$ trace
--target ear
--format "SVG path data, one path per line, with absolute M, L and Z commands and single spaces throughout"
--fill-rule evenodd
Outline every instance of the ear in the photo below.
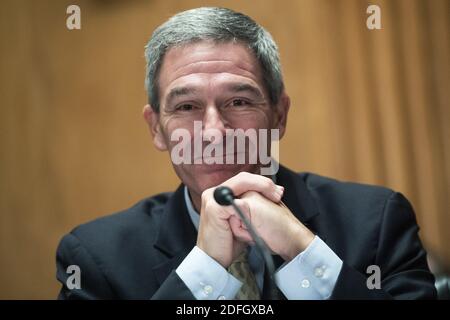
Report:
M 153 137 L 153 142 L 155 146 L 158 150 L 163 151 L 167 150 L 167 145 L 165 141 L 159 121 L 159 113 L 155 112 L 151 106 L 148 104 L 143 107 L 143 116 L 146 122 Z
M 275 119 L 274 128 L 280 129 L 279 130 L 279 139 L 280 139 L 284 136 L 286 129 L 287 122 L 287 118 L 290 106 L 290 99 L 288 95 L 287 95 L 285 91 L 283 91 L 281 95 L 278 103 L 276 107 L 276 115 Z

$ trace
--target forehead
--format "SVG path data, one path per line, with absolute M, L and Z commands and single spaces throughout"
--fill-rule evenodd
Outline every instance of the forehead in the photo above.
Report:
M 221 74 L 229 76 L 241 78 L 248 81 L 255 82 L 258 86 L 262 86 L 262 74 L 259 62 L 251 50 L 243 44 L 230 42 L 226 43 L 215 43 L 211 41 L 201 41 L 201 42 L 170 48 L 164 57 L 159 76 L 159 87 L 163 95 L 166 90 L 177 83 L 185 81 L 195 81 L 195 77 L 202 77 Z

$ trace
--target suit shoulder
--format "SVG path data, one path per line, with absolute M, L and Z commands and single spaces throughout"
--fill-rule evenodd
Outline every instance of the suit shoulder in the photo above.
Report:
M 327 177 L 312 173 L 307 172 L 303 172 L 298 174 L 310 190 L 317 190 L 321 192 L 326 192 L 335 193 L 344 196 L 354 197 L 373 196 L 387 198 L 396 192 L 393 190 L 382 186 L 346 181 L 341 181 L 333 178 Z
M 172 193 L 161 193 L 154 196 L 144 199 L 127 209 L 108 215 L 98 218 L 80 225 L 73 229 L 70 234 L 76 237 L 81 242 L 85 244 L 88 243 L 92 244 L 99 243 L 107 244 L 116 239 L 123 239 L 139 237 L 140 233 L 153 234 L 158 226 L 166 204 Z
M 326 203 L 328 207 L 332 207 L 345 209 L 348 213 L 355 212 L 359 212 L 361 217 L 364 216 L 363 212 L 371 212 L 378 215 L 382 213 L 389 199 L 392 199 L 397 193 L 391 189 L 381 186 L 353 182 L 343 181 L 311 173 L 300 173 L 299 175 L 315 198 L 319 202 L 322 204 Z

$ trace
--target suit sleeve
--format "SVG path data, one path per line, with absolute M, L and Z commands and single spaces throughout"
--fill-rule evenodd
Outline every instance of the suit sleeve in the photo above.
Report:
M 344 262 L 332 294 L 331 299 L 436 299 L 436 291 L 434 285 L 434 277 L 429 270 L 426 258 L 426 254 L 418 235 L 419 228 L 416 221 L 413 209 L 407 199 L 399 193 L 392 193 L 385 204 L 379 230 L 379 239 L 374 264 L 380 267 L 381 275 L 381 289 L 369 289 L 367 285 L 367 278 L 370 274 L 364 274 L 356 270 Z
M 174 269 L 162 284 L 161 286 L 155 293 L 151 298 L 151 300 L 194 300 L 196 299 L 189 289 L 178 275 Z
M 62 287 L 58 296 L 58 300 L 93 300 L 97 299 L 108 300 L 115 300 L 120 298 L 114 291 L 107 279 L 100 263 L 94 259 L 94 258 L 75 235 L 71 233 L 63 237 L 58 247 L 56 256 L 57 272 L 57 280 L 61 283 Z M 193 300 L 195 298 L 174 270 L 173 270 L 160 287 L 149 299 L 162 300 Z M 72 265 L 78 266 L 81 274 L 80 289 L 70 289 L 67 285 L 70 281 L 69 277 L 74 273 L 68 272 L 68 267 Z
M 86 299 L 114 299 L 116 298 L 100 267 L 87 250 L 80 242 L 78 238 L 72 234 L 67 234 L 61 241 L 58 247 L 56 256 L 57 272 L 57 279 L 63 285 L 57 298 L 61 300 Z M 81 279 L 79 288 L 70 289 L 68 286 L 69 279 L 73 274 L 67 268 L 72 265 L 79 267 Z

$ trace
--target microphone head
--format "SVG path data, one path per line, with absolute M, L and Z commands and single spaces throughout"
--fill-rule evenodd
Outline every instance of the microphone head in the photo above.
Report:
M 232 204 L 235 197 L 234 196 L 233 191 L 229 188 L 225 186 L 219 186 L 221 187 L 217 187 L 214 191 L 214 198 L 217 203 L 223 206 L 228 206 Z

